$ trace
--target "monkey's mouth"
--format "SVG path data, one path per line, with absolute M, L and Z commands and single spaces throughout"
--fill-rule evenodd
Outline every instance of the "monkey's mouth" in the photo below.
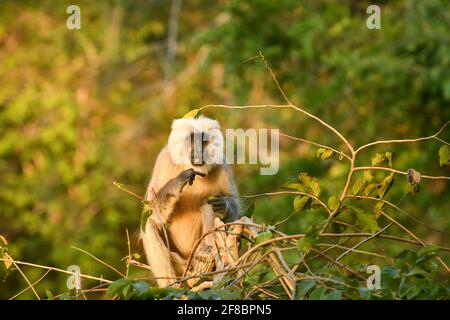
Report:
M 202 157 L 191 157 L 191 163 L 192 165 L 197 167 L 202 166 L 206 164 L 205 159 Z

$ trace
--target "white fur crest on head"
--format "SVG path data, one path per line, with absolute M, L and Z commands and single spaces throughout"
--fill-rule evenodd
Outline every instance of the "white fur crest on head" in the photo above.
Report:
M 205 132 L 212 129 L 220 129 L 220 125 L 218 121 L 207 117 L 202 115 L 197 118 L 185 118 L 175 119 L 172 124 L 172 132 L 182 129 L 188 130 L 190 132 L 196 131 Z
M 219 164 L 223 163 L 223 136 L 220 130 L 220 125 L 218 121 L 201 115 L 197 119 L 191 118 L 187 118 L 175 119 L 172 124 L 172 129 L 168 141 L 169 150 L 173 162 L 177 164 L 191 165 L 190 152 L 190 137 L 191 133 L 198 132 L 208 133 L 215 138 L 213 145 L 214 151 L 210 160 L 209 164 L 215 163 Z

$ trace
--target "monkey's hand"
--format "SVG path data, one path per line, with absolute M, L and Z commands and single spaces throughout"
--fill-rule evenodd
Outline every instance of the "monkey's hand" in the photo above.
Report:
M 198 171 L 196 171 L 191 168 L 184 171 L 179 174 L 180 188 L 180 193 L 186 185 L 187 184 L 192 185 L 195 179 L 196 175 L 198 175 L 205 178 L 206 174 Z
M 211 196 L 207 201 L 208 204 L 211 205 L 214 212 L 219 218 L 223 220 L 224 219 L 228 216 L 230 209 L 230 204 L 231 198 L 226 196 Z

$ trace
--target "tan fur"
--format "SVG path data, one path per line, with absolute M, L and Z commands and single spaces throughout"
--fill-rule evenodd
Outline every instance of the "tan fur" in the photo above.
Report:
M 232 197 L 237 199 L 238 195 L 232 174 L 227 165 L 214 164 L 210 165 L 194 166 L 185 164 L 179 165 L 173 163 L 170 154 L 170 144 L 159 153 L 153 171 L 153 175 L 147 189 L 146 199 L 153 202 L 153 213 L 147 223 L 145 231 L 141 235 L 147 258 L 155 277 L 170 278 L 180 276 L 184 270 L 186 262 L 195 244 L 202 235 L 213 227 L 214 213 L 211 206 L 206 203 L 209 197 L 219 195 Z M 176 179 L 181 172 L 190 168 L 208 174 L 204 177 L 196 176 L 193 184 L 185 186 L 179 195 L 176 190 L 169 192 L 169 199 L 165 205 L 156 196 L 165 185 L 172 179 Z M 158 279 L 158 285 L 165 286 L 173 283 L 176 279 Z M 218 125 L 217 121 L 206 118 L 209 125 Z M 176 136 L 177 132 L 172 131 L 171 138 L 172 144 Z M 173 205 L 170 199 L 173 195 L 174 199 Z M 192 122 L 187 123 L 191 126 Z M 199 120 L 205 121 L 205 118 Z

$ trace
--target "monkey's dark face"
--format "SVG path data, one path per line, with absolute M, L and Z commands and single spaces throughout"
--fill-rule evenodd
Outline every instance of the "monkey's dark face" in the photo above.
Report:
M 204 173 L 208 173 L 216 166 L 224 164 L 224 139 L 217 121 L 201 117 L 198 119 L 179 119 L 175 120 L 172 126 L 172 130 L 168 140 L 168 148 L 172 162 L 185 170 L 191 168 Z
M 191 158 L 191 164 L 194 166 L 202 166 L 206 164 L 205 159 L 207 156 L 207 152 L 204 151 L 210 143 L 209 137 L 207 133 L 203 132 L 194 132 L 190 134 Z

